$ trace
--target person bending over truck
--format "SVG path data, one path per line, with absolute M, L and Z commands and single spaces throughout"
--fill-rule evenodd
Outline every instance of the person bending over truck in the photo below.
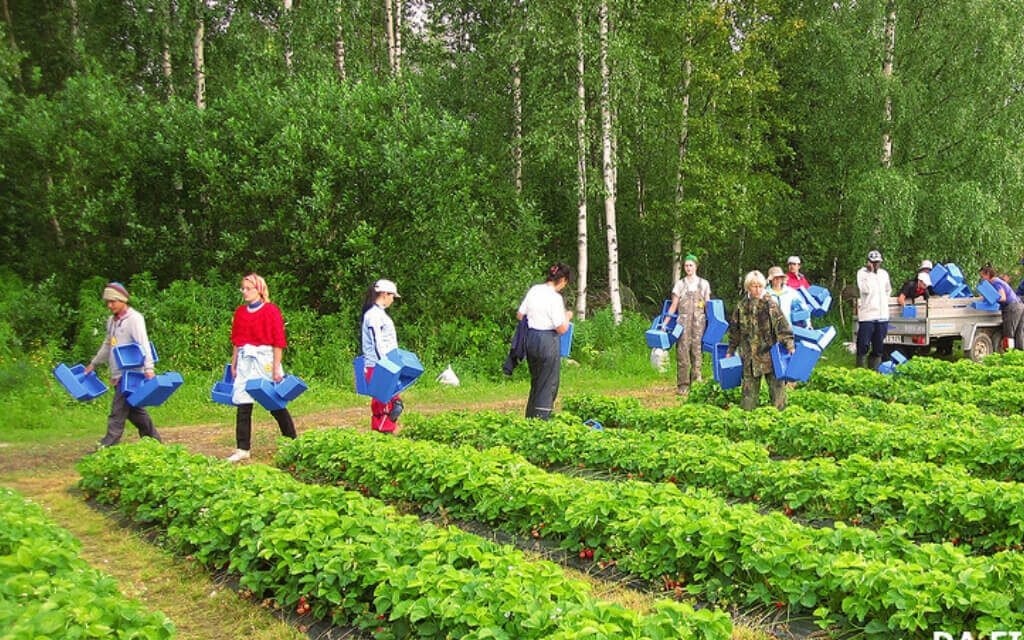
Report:
M 930 275 L 926 272 L 918 272 L 916 277 L 905 282 L 902 287 L 898 296 L 898 300 L 901 307 L 906 305 L 908 299 L 912 305 L 918 297 L 923 297 L 924 300 L 928 300 L 930 291 L 931 283 Z
M 999 294 L 999 303 L 1002 315 L 1004 337 L 1009 338 L 1009 348 L 1024 349 L 1024 304 L 1008 283 L 996 276 L 995 270 L 989 262 L 980 271 L 981 278 L 993 285 Z

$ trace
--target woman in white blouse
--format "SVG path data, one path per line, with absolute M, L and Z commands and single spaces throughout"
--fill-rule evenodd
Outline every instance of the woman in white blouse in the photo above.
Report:
M 568 330 L 572 312 L 566 310 L 561 292 L 572 277 L 571 267 L 563 263 L 557 263 L 546 270 L 546 281 L 530 288 L 518 309 L 517 319 L 527 318 L 528 332 L 526 343 L 527 360 L 531 377 L 531 387 L 525 416 L 550 419 L 560 380 L 560 336 Z

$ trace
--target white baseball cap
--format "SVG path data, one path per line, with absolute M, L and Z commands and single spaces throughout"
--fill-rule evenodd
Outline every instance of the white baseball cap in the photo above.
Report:
M 917 276 L 917 280 L 921 282 L 926 286 L 931 286 L 932 284 L 930 276 L 927 272 L 919 272 Z
M 393 294 L 397 297 L 402 297 L 398 294 L 396 285 L 393 281 L 385 279 L 380 279 L 374 283 L 374 291 L 380 293 L 389 293 Z
M 788 264 L 801 264 L 801 260 L 799 256 L 797 256 L 793 255 L 788 258 L 787 263 Z
M 867 258 L 869 262 L 882 262 L 882 257 L 880 252 L 876 250 L 871 250 L 868 254 Z
M 923 260 L 919 268 L 920 269 L 932 269 L 933 265 L 932 261 L 926 259 L 924 260 Z

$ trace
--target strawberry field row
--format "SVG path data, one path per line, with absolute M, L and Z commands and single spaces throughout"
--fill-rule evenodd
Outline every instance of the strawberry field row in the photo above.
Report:
M 1024 501 L 1020 501 L 1021 485 L 973 478 L 960 466 L 943 467 L 897 459 L 873 460 L 856 454 L 838 462 L 830 458 L 772 461 L 765 449 L 749 441 L 734 442 L 715 436 L 662 431 L 641 432 L 625 429 L 595 431 L 579 423 L 542 422 L 500 414 L 410 417 L 402 435 L 484 447 L 509 446 L 537 464 L 584 465 L 590 468 L 630 474 L 653 481 L 668 481 L 711 489 L 725 497 L 755 501 L 813 519 L 824 518 L 845 520 L 857 525 L 899 524 L 907 536 L 937 542 L 969 543 L 977 550 L 994 551 L 1024 544 Z
M 925 405 L 938 400 L 947 400 L 962 404 L 972 404 L 982 410 L 1000 415 L 1019 415 L 1024 409 L 1024 389 L 1019 378 L 1001 378 L 985 384 L 973 384 L 968 381 L 953 380 L 928 384 L 922 384 L 899 375 L 883 375 L 867 369 L 851 369 L 836 367 L 819 367 L 808 382 L 807 388 L 836 393 L 862 395 L 896 402 Z
M 971 416 L 981 417 L 966 409 L 958 413 L 952 405 L 948 414 L 940 415 L 919 407 L 832 393 L 798 389 L 789 394 L 791 404 L 783 413 L 770 408 L 746 412 L 734 407 L 726 409 L 707 404 L 692 403 L 657 409 L 644 409 L 636 399 L 587 395 L 572 396 L 563 401 L 563 408 L 585 419 L 594 419 L 606 426 L 645 431 L 670 431 L 718 436 L 760 442 L 777 455 L 806 458 L 819 455 L 842 458 L 859 454 L 876 458 L 898 457 L 911 461 L 961 465 L 977 476 L 995 479 L 1024 481 L 1024 426 L 1011 425 L 1011 419 L 992 416 L 973 425 Z M 692 393 L 723 400 L 729 397 L 709 391 L 710 385 L 694 386 Z M 861 417 L 861 413 L 879 415 L 892 419 L 907 418 L 898 422 L 880 422 Z
M 478 451 L 470 447 L 450 448 L 431 441 L 412 441 L 343 429 L 307 433 L 278 453 L 277 464 L 291 468 L 301 477 L 351 485 L 358 483 L 385 498 L 510 529 L 558 539 L 565 548 L 595 552 L 594 561 L 616 560 L 620 568 L 669 585 L 678 582 L 682 591 L 717 602 L 736 599 L 808 610 L 822 626 L 863 627 L 868 633 L 891 637 L 937 628 L 1015 628 L 1024 622 L 1024 592 L 1015 586 L 1024 578 L 1024 556 L 1005 553 L 990 557 L 970 557 L 951 545 L 912 545 L 895 535 L 854 528 L 814 529 L 796 524 L 780 514 L 759 514 L 752 505 L 732 506 L 703 490 L 682 491 L 671 484 L 596 481 L 545 472 L 504 448 Z M 431 423 L 450 436 L 471 431 L 501 429 L 494 419 L 450 416 L 430 418 Z M 541 421 L 519 419 L 514 428 L 519 429 Z
M 126 599 L 118 590 L 115 580 L 93 568 L 79 556 L 81 545 L 69 532 L 50 521 L 41 508 L 9 489 L 0 489 L 0 629 L 2 638 L 93 638 L 110 637 L 155 640 L 175 637 L 175 627 L 163 613 L 147 611 L 139 602 Z
M 898 366 L 897 375 L 903 381 L 912 381 L 920 385 L 948 382 L 953 384 L 968 383 L 976 385 L 987 385 L 1002 379 L 1024 380 L 1024 359 L 1013 355 L 994 354 L 979 364 L 967 358 L 951 361 L 925 357 L 916 357 Z
M 255 465 L 238 468 L 143 438 L 143 442 L 103 450 L 79 463 L 82 490 L 103 502 L 117 503 L 122 511 L 140 522 L 165 527 L 171 543 L 205 563 L 239 572 L 241 588 L 321 618 L 374 630 L 376 638 L 646 638 L 653 640 L 672 638 L 726 639 L 732 630 L 727 616 L 696 610 L 686 603 L 661 602 L 653 613 L 642 615 L 618 605 L 591 599 L 586 583 L 568 579 L 556 564 L 528 561 L 521 552 L 454 529 L 425 525 L 357 492 L 302 484 L 277 470 Z

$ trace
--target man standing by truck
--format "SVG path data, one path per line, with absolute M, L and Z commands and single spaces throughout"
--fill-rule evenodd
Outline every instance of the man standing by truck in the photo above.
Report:
M 871 357 L 868 366 L 876 370 L 883 357 L 884 341 L 888 329 L 889 311 L 889 298 L 892 292 L 892 285 L 887 271 L 881 268 L 882 257 L 879 251 L 873 249 L 868 253 L 866 266 L 857 271 L 857 280 L 859 292 L 859 300 L 857 312 L 858 323 L 857 346 L 857 367 L 864 367 L 870 347 Z

